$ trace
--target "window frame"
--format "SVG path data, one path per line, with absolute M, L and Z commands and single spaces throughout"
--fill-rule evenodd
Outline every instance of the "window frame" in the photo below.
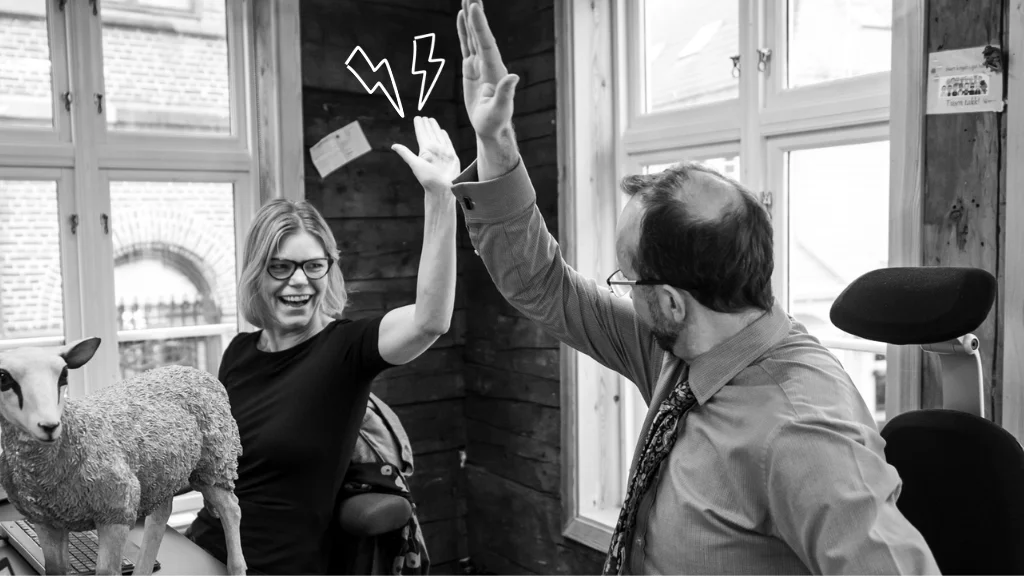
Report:
M 908 220 L 908 215 L 920 214 L 920 178 L 912 187 L 913 173 L 898 169 L 897 158 L 920 156 L 924 120 L 903 116 L 924 113 L 908 95 L 923 93 L 924 38 L 913 26 L 923 25 L 924 0 L 893 0 L 891 75 L 899 81 L 885 82 L 886 72 L 784 90 L 778 64 L 787 55 L 771 42 L 784 36 L 788 4 L 782 0 L 739 1 L 740 98 L 733 100 L 652 114 L 640 114 L 643 65 L 640 43 L 625 41 L 640 22 L 641 0 L 572 0 L 563 8 L 556 2 L 556 73 L 558 84 L 569 88 L 560 94 L 557 123 L 563 187 L 560 196 L 560 242 L 565 260 L 585 277 L 602 278 L 615 269 L 613 252 L 602 254 L 615 240 L 587 234 L 584 222 L 599 230 L 619 212 L 617 181 L 625 174 L 638 172 L 641 165 L 676 158 L 682 153 L 708 158 L 739 153 L 742 182 L 755 193 L 771 190 L 773 219 L 786 203 L 778 169 L 788 147 L 812 147 L 889 139 L 890 143 L 889 266 L 913 265 L 920 260 L 920 222 Z M 601 478 L 586 455 L 594 443 L 630 444 L 621 437 L 613 438 L 592 429 L 580 427 L 598 412 L 611 413 L 613 398 L 626 398 L 615 407 L 626 427 L 631 421 L 628 381 L 620 376 L 618 391 L 602 389 L 595 406 L 593 378 L 605 375 L 581 368 L 580 353 L 561 345 L 562 374 L 563 534 L 598 550 L 607 551 L 617 510 L 596 513 L 583 504 L 596 486 L 623 482 L 628 470 L 605 468 Z M 891 416 L 920 406 L 920 349 L 887 346 L 886 414 Z M 770 46 L 773 50 L 765 73 L 751 74 L 759 47 Z M 788 302 L 782 276 L 785 261 L 772 278 L 780 302 Z M 627 469 L 631 451 L 622 448 L 617 460 Z M 784 243 L 776 249 L 776 263 L 785 251 Z M 899 77 L 915 70 L 921 79 Z M 911 131 L 897 135 L 896 127 L 909 127 Z M 606 168 L 609 158 L 615 159 L 613 171 Z M 585 386 L 587 402 L 580 401 Z
M 234 183 L 236 275 L 240 275 L 245 236 L 259 206 L 274 196 L 298 200 L 305 198 L 299 0 L 226 1 L 233 133 L 229 136 L 198 137 L 169 134 L 108 133 L 105 113 L 96 113 L 94 102 L 77 94 L 102 93 L 100 15 L 94 15 L 88 2 L 68 2 L 61 11 L 56 0 L 46 0 L 52 88 L 53 124 L 50 128 L 18 128 L 0 126 L 0 179 L 58 181 L 58 209 L 64 306 L 64 342 L 95 334 L 114 345 L 101 346 L 91 362 L 69 375 L 70 394 L 80 397 L 118 381 L 117 321 L 109 311 L 115 309 L 112 235 L 102 232 L 100 217 L 110 212 L 109 180 L 216 181 Z M 183 530 L 202 505 L 201 495 L 193 492 L 175 498 L 170 525 Z M 73 95 L 72 111 L 65 110 L 60 95 L 70 89 Z M 0 342 L 0 349 L 24 345 L 24 339 Z M 239 315 L 236 329 L 245 331 L 254 329 Z M 70 234 L 69 216 L 78 215 L 77 231 Z M 101 306 L 86 305 L 99 297 L 108 300 Z
M 1002 328 L 1002 386 L 1003 390 L 1002 425 L 1024 444 L 1024 313 L 1019 305 L 999 306 L 1004 316 L 1001 320 Z M 1024 57 L 1024 7 L 1019 3 L 1012 3 L 1007 9 L 1005 21 L 1008 29 L 1008 69 L 1005 76 L 1010 103 L 1014 95 L 1024 93 L 1024 63 L 1017 61 Z M 1024 253 L 1020 250 L 1005 250 L 1005 258 L 1002 302 L 1024 302 Z M 1008 192 L 1005 196 L 1004 246 L 1024 246 L 1024 200 L 1019 193 Z M 1014 158 L 1024 154 L 1024 114 L 1012 110 L 1006 117 L 1006 158 Z M 1018 162 L 1007 161 L 1005 169 L 1006 191 L 1020 190 L 1024 183 L 1024 167 Z

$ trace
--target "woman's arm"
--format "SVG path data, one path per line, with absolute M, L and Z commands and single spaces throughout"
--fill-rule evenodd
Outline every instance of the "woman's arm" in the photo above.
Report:
M 459 161 L 448 135 L 432 118 L 415 117 L 414 122 L 420 153 L 418 157 L 398 143 L 392 147 L 409 164 L 425 191 L 424 238 L 417 280 L 416 304 L 391 310 L 383 318 L 380 325 L 378 343 L 381 357 L 390 364 L 399 365 L 407 363 L 418 357 L 449 329 L 453 312 L 456 281 L 456 200 L 451 191 L 451 182 L 459 172 Z

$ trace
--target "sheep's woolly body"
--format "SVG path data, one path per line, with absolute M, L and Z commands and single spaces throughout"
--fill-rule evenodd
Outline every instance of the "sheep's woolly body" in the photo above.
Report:
M 67 400 L 63 413 L 61 437 L 50 446 L 31 440 L 1 417 L 4 453 L 0 456 L 0 479 L 15 507 L 31 521 L 74 531 L 90 530 L 101 524 L 133 524 L 185 487 L 218 486 L 233 491 L 241 445 L 224 386 L 209 373 L 187 367 L 171 366 L 154 369 L 83 398 Z

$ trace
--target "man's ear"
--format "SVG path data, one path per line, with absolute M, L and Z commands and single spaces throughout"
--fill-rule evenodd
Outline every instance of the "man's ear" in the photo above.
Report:
M 70 343 L 61 349 L 60 356 L 65 360 L 66 364 L 69 369 L 76 369 L 82 366 L 91 359 L 101 343 L 101 339 L 97 337 L 91 337 Z
M 665 317 L 676 323 L 682 323 L 686 316 L 687 309 L 690 299 L 689 294 L 683 290 L 670 286 L 664 285 L 655 286 L 658 294 L 658 303 L 664 316 Z

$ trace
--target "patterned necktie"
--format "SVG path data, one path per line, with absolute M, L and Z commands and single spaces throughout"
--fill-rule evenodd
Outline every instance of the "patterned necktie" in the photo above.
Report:
M 686 414 L 696 403 L 696 399 L 687 381 L 677 386 L 660 405 L 646 437 L 636 468 L 629 481 L 626 497 L 613 534 L 609 551 L 603 571 L 603 575 L 615 575 L 620 573 L 625 552 L 631 540 L 635 525 L 637 512 L 643 496 L 650 488 L 657 469 L 673 448 L 677 437 L 677 427 Z

